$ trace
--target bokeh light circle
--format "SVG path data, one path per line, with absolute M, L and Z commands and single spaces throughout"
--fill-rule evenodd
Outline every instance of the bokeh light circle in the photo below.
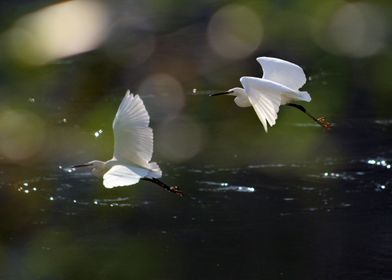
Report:
M 388 33 L 387 21 L 382 11 L 378 6 L 367 3 L 348 3 L 336 8 L 326 20 L 314 25 L 313 36 L 320 47 L 332 53 L 357 58 L 366 57 L 377 54 L 385 47 Z
M 20 62 L 32 65 L 41 65 L 59 59 L 92 50 L 98 47 L 106 38 L 108 33 L 109 19 L 109 15 L 105 6 L 96 1 L 87 0 L 85 1 L 69 1 L 49 6 L 30 14 L 25 15 L 16 22 L 13 27 L 6 32 L 4 38 L 8 45 L 8 50 L 11 56 Z
M 141 95 L 144 100 L 148 109 L 154 117 L 162 121 L 169 118 L 174 118 L 181 111 L 185 104 L 185 97 L 183 92 L 183 88 L 181 84 L 177 79 L 170 75 L 165 73 L 156 73 L 158 74 L 153 74 L 146 78 L 140 85 L 138 89 L 137 93 Z
M 257 14 L 248 7 L 243 5 L 232 4 L 224 7 L 217 11 L 212 17 L 209 23 L 207 33 L 209 45 L 218 54 L 228 59 L 240 59 L 248 56 L 254 52 L 258 48 L 262 41 L 263 33 L 263 28 L 261 20 Z
M 41 149 L 44 143 L 46 132 L 45 126 L 43 120 L 34 114 L 29 112 L 12 110 L 8 110 L 0 111 L 0 129 L 1 133 L 0 140 L 0 154 L 12 161 L 19 161 L 27 159 L 37 154 Z
M 155 139 L 160 140 L 156 142 L 156 149 L 162 157 L 170 161 L 177 162 L 181 162 L 189 160 L 197 155 L 201 150 L 204 136 L 203 135 L 203 130 L 202 125 L 192 118 L 188 116 L 183 116 L 179 119 L 177 119 L 163 123 L 156 131 Z

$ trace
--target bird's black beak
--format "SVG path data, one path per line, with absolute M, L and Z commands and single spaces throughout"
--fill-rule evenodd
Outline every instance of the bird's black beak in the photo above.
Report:
M 84 164 L 80 164 L 71 166 L 71 168 L 78 168 L 92 166 L 92 164 L 90 163 L 86 163 Z
M 208 95 L 210 96 L 216 96 L 229 94 L 233 92 L 233 91 L 229 90 L 229 91 L 214 93 Z

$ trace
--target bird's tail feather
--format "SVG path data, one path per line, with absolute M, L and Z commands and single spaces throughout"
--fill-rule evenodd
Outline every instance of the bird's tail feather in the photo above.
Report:
M 149 165 L 150 170 L 146 177 L 154 178 L 158 178 L 162 177 L 162 172 L 159 166 L 156 162 L 150 162 Z

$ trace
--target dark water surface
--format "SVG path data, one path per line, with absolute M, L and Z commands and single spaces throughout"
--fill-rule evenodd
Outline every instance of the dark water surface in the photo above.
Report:
M 3 178 L 0 184 L 2 235 L 3 244 L 0 248 L 1 279 L 148 279 L 392 279 L 392 177 L 391 120 L 362 118 L 346 120 L 333 128 L 334 136 L 348 153 L 330 156 L 321 153 L 316 157 L 300 161 L 268 162 L 255 156 L 251 164 L 238 163 L 235 159 L 224 165 L 190 162 L 179 164 L 161 162 L 162 169 L 167 171 L 165 181 L 180 185 L 187 195 L 182 199 L 144 181 L 133 187 L 107 190 L 101 186 L 101 181 L 80 170 L 71 172 L 63 166 L 53 165 L 30 167 L 2 165 L 0 171 Z M 311 124 L 291 124 L 293 128 L 305 130 L 316 129 Z M 371 138 L 363 136 L 373 130 Z M 368 132 L 362 132 L 365 126 Z M 261 130 L 261 126 L 253 128 Z

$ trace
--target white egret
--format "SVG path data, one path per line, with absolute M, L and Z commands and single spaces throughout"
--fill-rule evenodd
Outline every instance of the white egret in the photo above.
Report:
M 271 127 L 276 124 L 277 115 L 280 105 L 286 105 L 291 106 L 300 110 L 306 114 L 323 127 L 328 129 L 332 126 L 323 117 L 317 118 L 308 113 L 304 107 L 290 102 L 295 101 L 303 101 L 310 102 L 311 98 L 308 92 L 299 90 L 306 82 L 306 77 L 302 68 L 295 64 L 281 59 L 269 57 L 258 57 L 257 59 L 263 70 L 263 74 L 262 78 L 244 76 L 239 79 L 244 88 L 236 87 L 224 92 L 210 94 L 210 96 L 227 95 L 235 96 L 234 102 L 240 107 L 253 107 L 263 126 L 266 132 L 268 131 L 268 123 Z
M 150 162 L 153 154 L 153 131 L 149 126 L 150 118 L 148 113 L 141 98 L 137 95 L 130 94 L 128 90 L 119 107 L 113 122 L 114 140 L 114 151 L 113 158 L 107 161 L 94 160 L 87 163 L 72 166 L 73 168 L 88 167 L 92 167 L 91 173 L 98 177 L 103 177 L 103 185 L 108 188 L 133 185 L 142 180 L 150 181 L 169 191 L 181 196 L 182 192 L 177 186 L 169 186 L 158 179 L 162 176 L 162 172 L 159 166 L 156 162 Z

